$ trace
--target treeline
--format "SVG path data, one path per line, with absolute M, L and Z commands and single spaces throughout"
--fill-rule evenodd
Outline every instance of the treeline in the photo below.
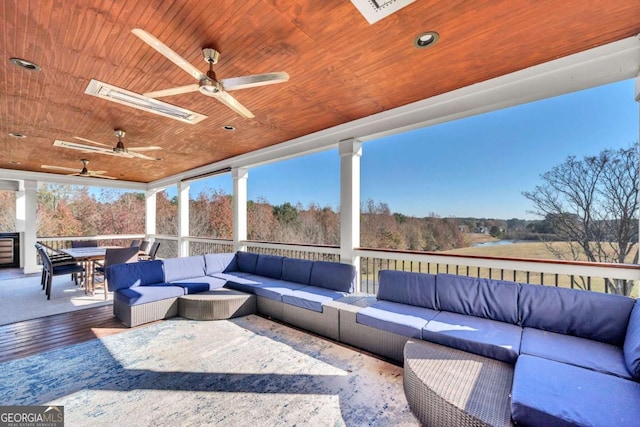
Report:
M 85 187 L 47 184 L 40 187 L 37 193 L 37 235 L 41 237 L 72 236 L 107 234 L 142 234 L 145 228 L 145 199 L 143 193 L 101 189 L 96 194 Z M 434 215 L 426 218 L 417 218 L 391 212 L 387 204 L 369 200 L 362 205 L 361 224 L 361 247 L 437 251 L 466 246 L 463 234 L 456 219 L 440 218 Z M 247 204 L 248 240 L 296 243 L 338 245 L 340 240 L 340 215 L 338 211 L 312 203 L 306 206 L 288 203 L 273 206 L 265 199 L 252 200 Z M 205 188 L 190 203 L 190 236 L 231 239 L 233 231 L 232 197 L 220 190 Z M 158 192 L 156 202 L 156 230 L 157 234 L 178 235 L 178 209 L 176 197 L 169 198 L 166 192 Z M 14 231 L 15 195 L 9 192 L 0 192 L 0 230 Z

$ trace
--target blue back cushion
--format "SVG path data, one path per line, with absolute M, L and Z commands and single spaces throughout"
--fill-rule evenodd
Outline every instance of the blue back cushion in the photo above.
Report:
M 239 271 L 248 273 L 255 274 L 258 257 L 257 253 L 238 251 L 236 255 L 237 266 Z
M 262 254 L 258 256 L 256 267 L 255 270 L 255 274 L 262 276 L 271 278 L 280 279 L 282 274 L 283 256 L 265 255 Z
M 634 378 L 640 380 L 640 302 L 637 300 L 632 311 L 629 321 L 625 340 L 623 349 L 625 361 L 627 368 Z
M 379 274 L 379 286 L 377 295 L 378 299 L 433 309 L 437 309 L 436 300 L 436 275 L 409 272 L 390 270 L 381 270 Z
M 355 281 L 355 267 L 351 265 L 334 262 L 318 261 L 314 261 L 311 273 L 309 284 L 313 286 L 317 286 L 344 292 L 353 292 Z
M 196 256 L 174 258 L 168 258 L 164 260 L 164 281 L 170 282 L 204 276 L 205 274 L 205 260 L 203 255 L 198 255 Z
M 283 262 L 281 280 L 299 283 L 308 285 L 310 280 L 311 272 L 314 262 L 309 260 L 289 258 L 285 258 Z
M 529 327 L 591 339 L 615 345 L 621 346 L 624 341 L 630 314 L 634 304 L 633 299 L 619 295 L 606 294 L 588 291 L 533 285 L 521 284 L 521 288 L 519 300 L 519 310 L 522 326 Z
M 437 300 L 440 310 L 480 317 L 514 324 L 518 324 L 518 297 L 519 283 L 445 274 L 438 274 L 436 280 L 436 288 Z
M 158 260 L 143 262 L 111 265 L 106 267 L 106 277 L 109 290 L 112 291 L 138 286 L 155 284 L 164 282 L 163 261 Z
M 217 253 L 213 254 L 204 254 L 206 268 L 205 273 L 207 275 L 212 275 L 217 273 L 221 273 L 227 271 L 234 271 L 237 269 L 236 254 L 234 253 Z

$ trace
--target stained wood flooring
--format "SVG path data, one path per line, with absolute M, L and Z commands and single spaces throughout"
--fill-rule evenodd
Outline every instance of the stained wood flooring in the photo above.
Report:
M 113 307 L 109 305 L 100 307 L 92 308 L 9 324 L 0 327 L 0 363 L 33 355 L 50 350 L 106 336 L 125 332 L 132 329 L 125 326 L 113 315 Z M 139 327 L 144 327 L 153 323 L 150 323 Z

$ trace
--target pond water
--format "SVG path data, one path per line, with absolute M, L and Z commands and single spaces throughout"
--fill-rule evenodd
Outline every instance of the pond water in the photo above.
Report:
M 498 246 L 512 244 L 522 243 L 526 243 L 528 241 L 522 240 L 513 240 L 506 239 L 502 240 L 495 241 L 479 242 L 475 243 L 471 246 L 476 247 L 481 247 Z

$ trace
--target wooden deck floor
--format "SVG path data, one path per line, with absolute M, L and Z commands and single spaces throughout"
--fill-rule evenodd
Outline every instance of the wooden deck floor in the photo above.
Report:
M 124 326 L 113 314 L 113 307 L 109 305 L 66 313 L 0 326 L 0 363 L 29 356 L 50 350 L 114 334 L 125 332 L 132 329 Z M 153 323 L 150 323 L 139 327 L 144 327 Z

